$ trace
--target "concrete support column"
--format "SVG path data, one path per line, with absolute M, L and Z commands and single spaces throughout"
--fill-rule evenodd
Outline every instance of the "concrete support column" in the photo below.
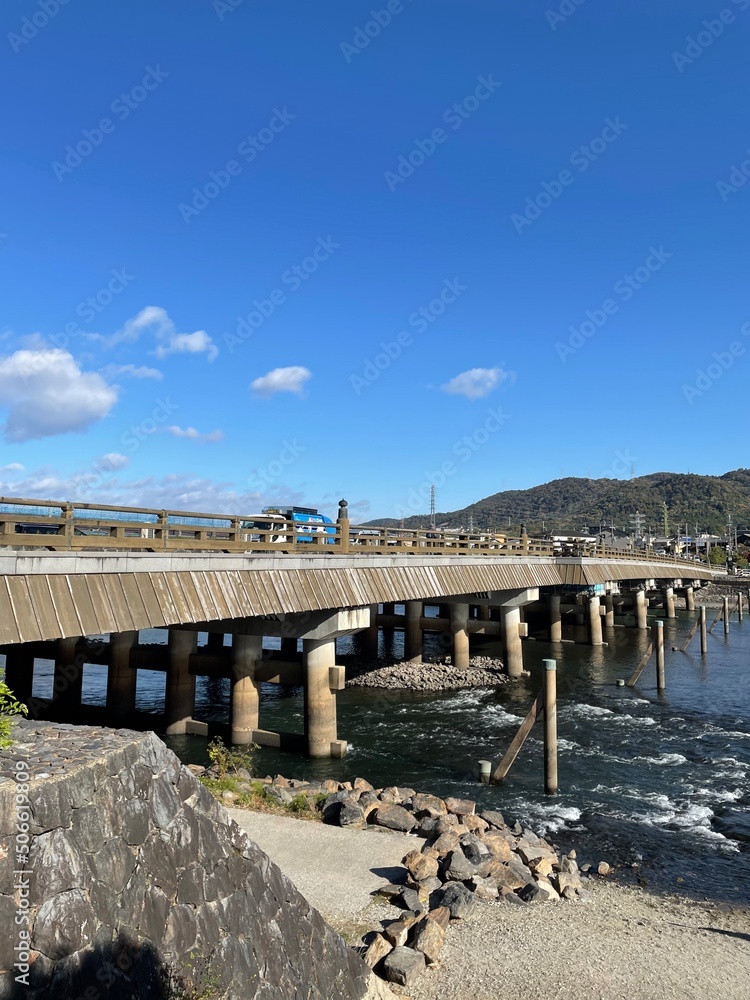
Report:
M 76 651 L 77 637 L 60 638 L 56 642 L 53 689 L 53 701 L 56 713 L 61 715 L 64 721 L 74 721 L 67 717 L 80 709 L 82 695 L 83 665 L 76 657 Z
M 195 704 L 195 677 L 189 672 L 189 658 L 196 651 L 197 632 L 179 629 L 170 629 L 168 640 L 168 662 L 165 707 L 165 733 L 172 735 L 185 734 L 187 726 L 187 721 L 192 718 Z
M 490 609 L 488 605 L 478 605 L 478 620 L 485 622 L 490 621 Z
M 558 594 L 553 594 L 548 596 L 549 626 L 549 642 L 562 642 L 561 596 Z
M 647 629 L 647 611 L 646 596 L 644 590 L 638 590 L 633 592 L 634 606 L 634 613 L 636 621 L 636 627 L 640 629 Z
M 255 681 L 256 664 L 262 659 L 262 636 L 234 635 L 232 647 L 232 672 L 230 705 L 231 737 L 232 744 L 249 745 L 253 740 L 253 731 L 259 729 L 260 683 Z M 283 639 L 281 644 L 292 642 L 296 644 L 296 640 Z
M 336 695 L 331 689 L 331 668 L 335 667 L 335 641 L 331 639 L 314 640 L 303 639 L 305 732 L 308 756 L 321 758 L 332 756 L 332 743 L 337 741 Z
M 672 586 L 668 586 L 663 589 L 663 599 L 665 616 L 667 619 L 671 619 L 675 618 L 675 605 L 674 590 Z
M 361 634 L 363 638 L 364 652 L 365 657 L 369 660 L 377 660 L 379 653 L 379 632 L 377 619 L 379 611 L 379 604 L 374 604 L 370 606 L 370 625 Z
M 404 659 L 408 662 L 422 662 L 422 639 L 421 620 L 423 613 L 423 605 L 421 601 L 408 601 L 405 606 Z
M 224 634 L 216 632 L 209 632 L 205 649 L 212 653 L 221 653 L 224 647 Z
M 523 657 L 522 642 L 519 632 L 521 620 L 520 608 L 512 606 L 501 606 L 502 629 L 504 646 L 506 672 L 512 677 L 518 677 L 522 675 L 523 669 Z
M 607 628 L 613 628 L 615 624 L 614 599 L 612 593 L 607 593 L 604 597 L 604 605 L 605 609 L 604 624 Z
M 588 598 L 588 616 L 589 640 L 591 645 L 601 645 L 603 641 L 602 624 L 600 610 L 600 597 L 595 595 Z
M 109 720 L 116 726 L 121 725 L 135 709 L 137 671 L 130 666 L 131 651 L 138 640 L 138 631 L 119 632 L 110 635 L 110 664 L 108 669 L 106 703 Z
M 452 642 L 452 663 L 460 669 L 468 669 L 470 658 L 468 624 L 469 604 L 450 604 L 450 615 Z
M 695 609 L 694 590 L 692 586 L 684 588 L 686 607 L 686 611 L 694 611 Z

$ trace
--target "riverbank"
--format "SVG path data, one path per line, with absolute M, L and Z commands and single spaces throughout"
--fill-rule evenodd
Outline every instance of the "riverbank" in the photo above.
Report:
M 483 902 L 463 920 L 453 921 L 439 960 L 408 987 L 390 987 L 413 1000 L 474 1000 L 502 996 L 504 1000 L 574 1000 L 588 994 L 602 1000 L 704 1000 L 708 995 L 725 1000 L 746 1000 L 750 965 L 750 912 L 744 908 L 694 902 L 674 896 L 660 896 L 604 879 L 587 879 L 588 899 L 585 904 L 546 903 L 512 907 L 506 902 Z M 392 878 L 402 856 L 421 842 L 402 833 L 366 833 L 234 809 L 230 814 L 350 943 L 392 916 L 393 910 L 371 895 L 378 883 Z
M 472 656 L 468 668 L 460 668 L 453 664 L 450 656 L 415 663 L 399 661 L 371 661 L 355 656 L 343 656 L 338 658 L 346 665 L 346 687 L 352 687 L 433 692 L 461 690 L 467 688 L 491 688 L 507 683 L 509 679 L 504 672 L 503 662 L 500 658 L 484 656 Z
M 736 592 L 742 592 L 744 607 L 747 611 L 747 596 L 750 589 L 750 577 L 733 577 L 721 582 L 714 582 L 700 588 L 695 595 L 695 602 L 697 606 L 702 604 L 708 608 L 721 608 L 723 604 L 723 598 L 726 596 L 730 597 L 730 610 L 734 613 L 736 609 Z

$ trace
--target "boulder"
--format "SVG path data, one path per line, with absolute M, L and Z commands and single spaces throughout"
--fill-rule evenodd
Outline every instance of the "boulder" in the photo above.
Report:
M 506 829 L 506 824 L 503 816 L 499 811 L 491 810 L 484 810 L 478 814 L 489 826 L 498 829 Z
M 473 891 L 476 898 L 481 901 L 490 902 L 494 901 L 498 898 L 499 892 L 499 888 L 497 883 L 494 879 L 488 878 L 484 878 L 477 876 L 473 876 L 468 887 Z
M 448 927 L 450 920 L 450 910 L 445 906 L 439 906 L 430 910 L 426 916 L 426 919 L 432 920 L 438 923 L 444 930 Z
M 523 863 L 531 868 L 531 863 L 545 858 L 553 862 L 557 861 L 557 856 L 546 847 L 543 848 L 535 845 L 531 845 L 524 843 L 518 845 L 516 852 Z
M 480 833 L 489 829 L 489 824 L 482 818 L 476 815 L 465 815 L 462 820 L 463 825 L 472 832 L 476 833 Z
M 447 907 L 452 919 L 463 919 L 470 915 L 476 907 L 476 901 L 472 892 L 462 883 L 454 882 L 435 894 L 435 906 Z
M 418 835 L 430 840 L 434 839 L 437 835 L 436 829 L 437 821 L 436 817 L 426 816 L 420 819 L 419 824 L 416 831 Z
M 381 934 L 376 934 L 363 956 L 366 965 L 373 969 L 392 951 L 393 947 L 392 943 Z
M 442 834 L 431 844 L 431 849 L 437 852 L 439 855 L 443 855 L 457 848 L 459 844 L 459 836 L 455 833 L 451 832 Z
M 412 807 L 414 812 L 420 818 L 424 818 L 428 817 L 435 818 L 447 814 L 447 808 L 445 802 L 438 797 L 430 794 L 416 793 L 413 798 Z
M 612 870 L 610 865 L 607 862 L 603 861 L 598 864 L 597 869 L 597 873 L 601 876 L 606 876 L 610 874 Z
M 426 879 L 433 878 L 438 874 L 438 863 L 435 858 L 417 851 L 412 851 L 404 857 L 403 863 L 412 877 L 416 882 L 420 882 Z
M 449 813 L 459 816 L 471 815 L 475 813 L 476 805 L 474 801 L 450 797 L 445 799 L 445 805 Z
M 425 901 L 420 897 L 420 893 L 413 889 L 406 887 L 402 887 L 398 897 L 392 902 L 397 902 L 404 909 L 413 913 L 423 913 L 427 907 Z
M 398 920 L 393 921 L 383 930 L 383 935 L 390 944 L 394 947 L 405 946 L 410 932 L 416 922 L 416 918 L 411 914 L 409 916 L 405 916 Z
M 462 850 L 454 850 L 449 853 L 445 860 L 442 871 L 443 878 L 447 881 L 456 882 L 462 882 L 471 878 L 476 872 L 476 867 L 464 854 Z
M 458 818 L 452 814 L 445 814 L 447 815 L 437 817 L 436 819 L 435 830 L 438 836 L 448 832 L 452 832 L 458 826 Z
M 510 861 L 514 856 L 512 849 L 505 836 L 497 830 L 490 829 L 483 834 L 481 838 L 482 842 L 488 849 L 492 857 L 499 861 Z
M 359 829 L 363 829 L 367 823 L 366 814 L 357 801 L 350 797 L 340 804 L 340 810 L 338 816 L 338 826 Z
M 382 802 L 368 817 L 369 820 L 384 828 L 408 833 L 415 827 L 417 822 L 414 816 L 405 809 L 398 805 L 386 802 Z
M 542 857 L 533 859 L 529 862 L 528 866 L 530 869 L 536 876 L 547 877 L 553 873 L 553 865 L 551 860 L 547 857 Z
M 461 848 L 466 858 L 474 865 L 478 865 L 485 861 L 489 860 L 492 856 L 489 846 L 482 841 L 476 838 L 464 838 L 461 842 Z
M 352 784 L 353 790 L 360 792 L 373 792 L 375 787 L 363 778 L 357 777 Z
M 536 882 L 532 882 L 522 888 L 518 893 L 519 897 L 527 902 L 550 902 L 559 900 L 559 896 L 550 883 L 542 880 Z
M 416 925 L 411 942 L 411 947 L 423 954 L 427 963 L 432 964 L 437 960 L 445 942 L 446 931 L 438 922 L 425 917 Z
M 386 957 L 383 966 L 384 973 L 387 980 L 402 986 L 407 986 L 425 971 L 425 957 L 423 953 L 404 946 L 395 947 Z

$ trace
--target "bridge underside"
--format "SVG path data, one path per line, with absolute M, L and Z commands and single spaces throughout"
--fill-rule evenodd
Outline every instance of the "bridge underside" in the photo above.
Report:
M 365 557 L 333 556 L 329 558 L 288 556 L 260 557 L 131 554 L 127 555 L 18 553 L 0 558 L 0 645 L 233 619 L 370 606 L 374 604 L 433 599 L 462 594 L 567 586 L 584 587 L 618 581 L 670 580 L 710 581 L 715 575 L 710 569 L 696 564 L 574 558 L 463 556 L 452 561 L 448 556 L 377 556 Z

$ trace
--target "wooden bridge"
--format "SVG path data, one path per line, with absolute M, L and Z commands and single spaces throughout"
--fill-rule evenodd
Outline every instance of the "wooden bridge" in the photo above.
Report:
M 228 677 L 231 682 L 231 728 L 233 742 L 259 742 L 323 756 L 343 754 L 346 744 L 337 737 L 336 692 L 344 686 L 344 668 L 336 665 L 336 638 L 359 633 L 367 656 L 377 660 L 379 629 L 403 629 L 406 660 L 421 660 L 423 632 L 441 631 L 457 666 L 468 666 L 471 635 L 497 635 L 503 640 L 507 673 L 518 677 L 523 671 L 523 639 L 528 633 L 527 615 L 544 614 L 550 641 L 562 641 L 564 621 L 573 620 L 593 644 L 603 643 L 603 629 L 626 623 L 645 629 L 647 601 L 661 602 L 666 617 L 675 616 L 675 590 L 682 590 L 687 608 L 694 607 L 694 589 L 716 575 L 710 567 L 686 560 L 588 545 L 559 548 L 550 540 L 483 532 L 385 529 L 350 525 L 344 500 L 336 523 L 317 533 L 277 518 L 272 528 L 248 527 L 254 517 L 1 498 L 0 505 L 0 650 L 6 655 L 6 680 L 35 713 L 71 722 L 82 718 L 106 724 L 146 725 L 172 733 L 207 732 L 205 724 L 193 720 L 196 676 Z M 262 682 L 302 685 L 305 690 L 305 733 L 273 734 L 259 727 Z M 163 717 L 138 718 L 135 705 L 137 669 L 163 670 L 168 674 Z M 80 704 L 84 668 L 94 662 L 108 667 L 107 706 L 98 709 Z M 55 661 L 54 698 L 32 698 L 35 659 Z M 169 629 L 167 648 L 155 649 L 139 643 L 139 631 L 152 628 Z M 264 636 L 281 639 L 281 650 L 272 653 L 263 647 Z M 208 632 L 208 644 L 197 647 L 197 632 Z M 440 607 L 436 617 L 424 614 L 430 604 Z

